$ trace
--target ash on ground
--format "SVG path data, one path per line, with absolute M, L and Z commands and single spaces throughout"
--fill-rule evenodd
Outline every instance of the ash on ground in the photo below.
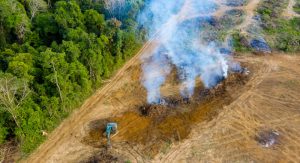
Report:
M 166 116 L 169 112 L 173 110 L 173 111 L 184 105 L 190 104 L 190 99 L 186 98 L 185 98 L 166 97 L 165 97 L 159 100 L 161 101 L 157 104 L 147 104 L 139 107 L 139 110 L 142 116 L 153 117 L 162 117 Z
M 266 148 L 269 148 L 273 146 L 278 143 L 279 139 L 278 141 L 280 135 L 277 131 L 273 130 L 266 130 L 268 131 L 263 131 L 258 134 L 255 139 L 256 139 L 257 142 L 261 145 Z
M 187 108 L 184 106 L 193 105 L 198 105 L 206 101 L 211 100 L 216 97 L 221 96 L 225 94 L 227 90 L 226 90 L 228 85 L 244 85 L 249 77 L 250 73 L 250 72 L 247 67 L 242 67 L 239 65 L 236 67 L 231 67 L 230 69 L 228 78 L 220 79 L 220 82 L 215 87 L 211 88 L 204 88 L 202 87 L 196 88 L 195 92 L 199 93 L 195 93 L 193 97 L 188 98 L 180 97 L 162 97 L 158 103 L 156 104 L 147 104 L 140 106 L 138 106 L 138 109 L 141 115 L 144 116 L 155 118 L 162 118 L 166 116 L 170 113 L 177 110 L 182 110 L 182 108 Z
M 129 111 L 108 119 L 101 119 L 90 122 L 87 128 L 87 135 L 82 139 L 82 143 L 86 144 L 100 150 L 101 151 L 87 159 L 87 162 L 110 162 L 122 162 L 126 156 L 118 155 L 118 153 L 114 154 L 109 149 L 105 152 L 107 141 L 106 137 L 103 134 L 107 122 L 114 121 L 125 131 L 116 135 L 111 141 L 116 144 L 123 143 L 129 144 L 130 146 L 141 145 L 143 149 L 140 149 L 140 152 L 152 158 L 157 154 L 162 151 L 165 145 L 186 139 L 190 134 L 193 125 L 206 121 L 210 121 L 217 116 L 220 110 L 225 106 L 229 104 L 236 98 L 238 98 L 240 89 L 246 84 L 252 73 L 243 66 L 237 64 L 232 66 L 226 79 L 220 80 L 219 84 L 212 88 L 206 89 L 200 80 L 195 89 L 195 93 L 192 97 L 186 98 L 180 96 L 179 92 L 169 96 L 162 96 L 158 103 L 154 104 L 149 104 L 145 103 L 141 105 L 137 103 L 134 110 Z M 176 84 L 180 84 L 181 83 L 174 80 L 170 80 Z M 175 72 L 173 75 L 176 76 Z
M 164 105 L 156 105 L 148 104 L 150 105 L 145 105 L 140 107 L 139 109 L 141 113 L 143 116 L 156 117 L 161 115 L 166 114 L 167 109 L 166 108 Z
M 112 163 L 123 162 L 123 160 L 122 160 L 116 156 L 116 154 L 112 152 L 106 150 L 102 150 L 97 152 L 92 156 L 91 156 L 87 159 L 83 161 L 79 162 L 82 163 Z

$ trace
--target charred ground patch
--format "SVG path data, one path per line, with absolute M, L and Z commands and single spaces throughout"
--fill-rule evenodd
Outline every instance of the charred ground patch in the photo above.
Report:
M 116 155 L 118 154 L 111 152 L 113 151 L 108 151 L 107 149 L 104 149 L 100 150 L 94 153 L 93 155 L 82 161 L 79 162 L 82 163 L 112 163 L 123 162 L 125 161 Z
M 112 137 L 112 147 L 117 146 L 125 142 L 134 146 L 144 146 L 140 152 L 145 156 L 151 158 L 160 152 L 165 149 L 166 145 L 175 142 L 180 141 L 187 138 L 192 130 L 193 126 L 202 122 L 206 122 L 211 120 L 218 115 L 219 111 L 225 106 L 231 103 L 236 97 L 232 97 L 231 94 L 239 94 L 239 90 L 246 84 L 250 77 L 242 71 L 240 72 L 230 73 L 229 77 L 213 88 L 209 89 L 205 89 L 200 83 L 195 90 L 195 95 L 189 99 L 176 96 L 162 97 L 159 104 L 145 104 L 136 106 L 129 111 L 108 119 L 94 121 L 89 124 L 89 130 L 88 134 L 81 142 L 97 148 L 106 148 L 106 139 L 103 133 L 105 130 L 105 123 L 110 122 L 117 122 L 119 130 L 117 134 Z M 173 80 L 174 84 L 179 81 Z

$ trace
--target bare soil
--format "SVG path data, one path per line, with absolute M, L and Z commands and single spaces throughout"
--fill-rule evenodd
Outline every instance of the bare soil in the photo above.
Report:
M 244 82 L 237 84 L 238 79 L 227 80 L 226 90 L 220 89 L 222 93 L 216 94 L 205 93 L 207 98 L 198 103 L 192 101 L 188 103 L 179 102 L 175 107 L 167 107 L 166 113 L 150 115 L 143 115 L 139 109 L 146 104 L 145 99 L 146 93 L 139 81 L 140 70 L 137 65 L 128 69 L 113 91 L 107 92 L 106 96 L 98 100 L 97 104 L 89 108 L 85 115 L 76 113 L 66 121 L 55 132 L 51 134 L 48 141 L 44 144 L 26 161 L 31 162 L 88 162 L 92 159 L 100 158 L 120 162 L 128 160 L 132 162 L 148 162 L 152 160 L 162 162 L 175 162 L 189 160 L 206 162 L 215 161 L 257 161 L 270 162 L 280 160 L 300 161 L 298 157 L 300 147 L 296 138 L 300 136 L 299 122 L 300 118 L 299 103 L 300 95 L 297 90 L 300 90 L 300 85 L 298 81 L 300 76 L 300 57 L 283 55 L 275 55 L 273 56 L 256 56 L 236 57 L 239 61 L 245 63 L 250 68 L 251 76 Z M 276 130 L 279 134 L 279 142 L 269 149 L 262 146 L 257 140 L 257 136 L 264 130 Z M 118 122 L 119 131 L 112 139 L 112 149 L 106 150 L 106 140 L 103 135 L 105 124 L 110 121 Z M 178 91 L 176 82 L 168 82 L 162 89 L 163 97 L 177 97 Z M 82 121 L 76 121 L 79 116 Z M 199 94 L 205 90 L 198 90 Z
M 300 95 L 298 90 L 300 90 L 299 73 L 300 67 L 299 63 L 300 57 L 284 55 L 275 55 L 266 57 L 253 57 L 241 58 L 241 60 L 256 64 L 258 69 L 255 71 L 255 75 L 247 84 L 248 90 L 243 93 L 240 97 L 227 106 L 211 121 L 207 123 L 199 123 L 193 130 L 188 139 L 180 143 L 172 145 L 166 154 L 157 155 L 155 161 L 166 162 L 248 162 L 300 162 L 300 146 L 298 142 L 300 132 L 300 102 Z M 270 131 L 275 131 L 279 134 L 276 138 L 276 143 L 272 146 L 268 148 L 264 147 L 261 143 L 268 141 L 270 135 Z
M 139 53 L 133 58 L 102 88 L 86 101 L 82 107 L 75 112 L 48 136 L 48 140 L 37 149 L 30 157 L 22 161 L 31 163 L 48 162 L 121 162 L 129 161 L 134 162 L 279 162 L 300 162 L 300 154 L 300 103 L 300 57 L 289 55 L 275 54 L 268 56 L 257 56 L 247 55 L 234 57 L 251 70 L 250 78 L 240 78 L 234 75 L 214 90 L 205 90 L 199 85 L 194 98 L 189 101 L 178 99 L 179 87 L 172 74 L 161 90 L 163 96 L 175 106 L 146 106 L 146 92 L 140 83 L 141 74 L 140 61 L 140 55 L 151 54 L 162 38 L 165 28 L 158 32 L 156 37 L 145 44 Z M 118 132 L 112 139 L 112 149 L 106 149 L 106 140 L 103 136 L 105 124 L 111 121 L 118 122 Z M 279 133 L 276 143 L 269 148 L 263 147 L 258 138 L 263 131 L 275 131 Z M 250 19 L 259 0 L 250 0 L 246 8 L 240 6 L 236 8 L 243 8 Z M 190 0 L 186 4 L 176 19 L 183 20 L 188 18 L 188 8 Z M 146 113 L 142 112 L 141 107 L 146 107 Z M 247 21 L 239 27 L 247 27 Z
M 236 91 L 245 84 L 248 79 L 248 76 L 237 73 L 235 74 L 231 74 L 229 78 L 224 81 L 216 87 L 210 90 L 202 88 L 198 88 L 198 91 L 192 99 L 182 99 L 177 96 L 164 98 L 162 104 L 156 105 L 145 104 L 141 106 L 137 106 L 122 114 L 106 119 L 100 119 L 96 121 L 92 121 L 89 125 L 88 135 L 83 138 L 82 143 L 98 148 L 107 148 L 105 135 L 101 134 L 105 131 L 105 124 L 108 122 L 117 122 L 120 129 L 117 134 L 112 138 L 113 142 L 113 148 L 116 149 L 119 143 L 123 144 L 125 142 L 132 146 L 138 144 L 144 147 L 139 150 L 143 155 L 152 158 L 161 151 L 165 145 L 170 143 L 180 141 L 188 137 L 193 126 L 198 123 L 212 120 L 224 106 L 227 105 L 235 99 L 230 95 L 231 93 L 240 94 Z M 159 144 L 152 142 L 160 142 Z

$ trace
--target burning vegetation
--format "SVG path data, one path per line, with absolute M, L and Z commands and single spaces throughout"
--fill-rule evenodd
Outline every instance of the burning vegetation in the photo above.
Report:
M 154 156 L 168 143 L 181 140 L 187 138 L 191 130 L 192 126 L 200 122 L 208 121 L 212 120 L 225 105 L 227 105 L 236 98 L 231 96 L 232 93 L 239 94 L 238 90 L 246 84 L 250 76 L 249 72 L 246 68 L 242 68 L 237 71 L 231 71 L 226 79 L 225 78 L 218 84 L 214 87 L 209 89 L 200 84 L 195 88 L 195 92 L 193 96 L 189 98 L 184 98 L 180 95 L 167 97 L 163 96 L 160 98 L 159 103 L 145 103 L 134 107 L 134 110 L 129 111 L 117 116 L 107 119 L 93 121 L 89 126 L 90 130 L 88 135 L 81 141 L 84 143 L 100 149 L 106 148 L 106 137 L 101 133 L 105 132 L 105 124 L 108 122 L 115 122 L 118 124 L 120 131 L 113 137 L 111 143 L 112 147 L 116 146 L 125 142 L 131 144 L 139 144 L 146 147 L 141 152 L 148 156 Z M 176 76 L 175 72 L 170 76 Z M 171 80 L 174 82 L 178 84 L 178 81 Z M 152 142 L 161 142 L 157 143 L 150 143 Z
M 129 111 L 108 119 L 96 121 L 88 134 L 83 141 L 84 143 L 102 148 L 106 142 L 106 138 L 101 134 L 96 134 L 105 130 L 104 122 L 116 122 L 120 130 L 118 134 L 112 138 L 112 147 L 122 143 L 138 144 L 146 147 L 140 152 L 147 156 L 152 157 L 159 153 L 163 146 L 167 143 L 179 141 L 188 137 L 191 131 L 192 126 L 201 122 L 212 120 L 218 114 L 220 109 L 229 104 L 236 98 L 239 93 L 238 90 L 245 85 L 249 78 L 251 72 L 246 68 L 242 68 L 239 63 L 234 62 L 232 58 L 231 45 L 227 41 L 223 43 L 216 40 L 206 40 L 204 32 L 205 24 L 214 24 L 214 18 L 211 16 L 201 16 L 195 19 L 180 20 L 180 17 L 176 17 L 176 13 L 186 15 L 200 14 L 215 11 L 215 4 L 210 1 L 204 1 L 200 3 L 197 1 L 192 1 L 195 7 L 191 11 L 186 8 L 185 1 L 164 2 L 155 0 L 149 2 L 145 8 L 138 17 L 140 24 L 148 24 L 147 29 L 149 32 L 149 40 L 153 37 L 161 38 L 161 40 L 157 40 L 159 45 L 155 47 L 149 56 L 142 57 L 141 74 L 141 83 L 146 94 L 144 103 L 132 107 Z M 176 90 L 177 93 L 170 95 L 164 95 L 162 90 L 169 82 L 171 89 Z M 239 15 L 240 11 L 234 11 L 230 14 Z M 149 16 L 153 18 L 149 24 Z
M 244 85 L 249 77 L 250 73 L 250 71 L 246 68 L 239 68 L 241 69 L 234 70 L 234 69 L 230 72 L 228 77 L 227 79 L 223 78 L 215 87 L 211 88 L 206 88 L 202 86 L 200 86 L 196 89 L 196 93 L 191 97 L 165 97 L 160 98 L 158 103 L 146 104 L 142 106 L 141 105 L 138 109 L 142 116 L 157 117 L 168 114 L 168 110 L 173 110 L 173 111 L 189 105 L 200 105 L 204 102 L 223 95 L 225 94 L 227 90 L 226 90 L 228 85 L 230 86 L 236 84 L 240 85 Z

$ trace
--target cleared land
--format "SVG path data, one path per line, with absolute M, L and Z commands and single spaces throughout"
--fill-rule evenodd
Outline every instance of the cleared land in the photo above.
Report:
M 234 58 L 250 69 L 251 73 L 247 79 L 231 78 L 227 80 L 226 87 L 218 89 L 207 98 L 198 103 L 178 104 L 173 111 L 168 108 L 166 113 L 152 116 L 143 116 L 138 109 L 146 104 L 146 90 L 141 86 L 140 79 L 141 74 L 140 63 L 141 55 L 150 54 L 155 46 L 159 45 L 160 31 L 156 38 L 148 42 L 137 55 L 133 58 L 113 77 L 109 83 L 88 99 L 82 107 L 59 126 L 54 132 L 50 134 L 48 140 L 24 162 L 69 162 L 106 161 L 157 162 L 214 162 L 219 161 L 226 162 L 248 162 L 252 161 L 263 162 L 285 161 L 300 162 L 300 146 L 299 142 L 300 134 L 300 81 L 300 57 L 288 55 L 275 54 L 268 56 L 254 56 L 248 55 L 238 56 Z M 104 123 L 108 121 L 116 121 L 119 125 L 119 133 L 112 138 L 112 149 L 106 151 L 105 140 L 102 135 Z M 256 138 L 259 133 L 265 130 L 273 130 L 278 132 L 279 136 L 274 146 L 266 148 L 259 144 Z M 175 79 L 174 71 L 162 89 L 163 97 L 178 97 L 178 84 Z M 249 2 L 245 9 L 247 14 L 254 12 L 250 4 L 257 5 L 258 1 L 254 0 Z M 185 19 L 188 6 L 184 8 L 177 19 Z
M 167 153 L 156 157 L 156 160 L 166 162 L 185 161 L 183 162 L 194 161 L 209 162 L 213 161 L 232 162 L 252 162 L 250 161 L 259 162 L 300 162 L 300 145 L 298 142 L 300 132 L 300 94 L 298 90 L 300 90 L 299 73 L 300 66 L 299 64 L 300 58 L 292 56 L 281 56 L 275 55 L 266 57 L 253 57 L 241 58 L 242 61 L 256 64 L 260 68 L 255 72 L 255 76 L 247 85 L 250 89 L 246 91 L 236 100 L 222 110 L 215 119 L 206 123 L 201 123 L 195 127 L 189 139 L 172 147 Z M 271 148 L 263 148 L 255 139 L 259 132 L 263 130 L 271 130 L 276 130 L 280 134 L 278 143 Z
M 193 108 L 194 105 L 183 106 L 181 110 L 194 109 L 185 113 L 175 114 L 164 119 L 158 125 L 154 126 L 150 118 L 141 116 L 136 110 L 138 106 L 145 104 L 145 91 L 141 85 L 139 79 L 140 71 L 136 64 L 122 73 L 122 77 L 117 80 L 105 95 L 99 98 L 101 94 L 97 94 L 87 101 L 83 109 L 76 113 L 66 121 L 50 136 L 48 141 L 42 145 L 40 149 L 26 161 L 31 162 L 75 162 L 88 160 L 95 156 L 102 154 L 110 160 L 114 157 L 119 160 L 130 160 L 134 162 L 146 162 L 152 159 L 158 161 L 169 162 L 189 160 L 200 161 L 261 161 L 272 162 L 280 160 L 299 161 L 300 144 L 298 145 L 300 117 L 300 93 L 296 90 L 300 90 L 300 85 L 299 81 L 300 57 L 281 55 L 263 57 L 238 57 L 239 62 L 246 63 L 251 70 L 251 77 L 244 87 L 232 87 L 237 89 L 228 90 L 227 99 L 216 98 L 210 102 Z M 119 133 L 112 140 L 114 149 L 106 151 L 104 145 L 106 140 L 100 136 L 102 131 L 101 125 L 108 120 L 113 120 L 119 122 Z M 271 129 L 280 132 L 279 141 L 271 148 L 264 148 L 254 139 L 260 131 Z M 164 95 L 169 96 L 176 94 L 176 85 L 172 86 L 166 84 L 163 89 Z M 155 135 L 150 132 L 157 132 Z M 91 104 L 96 100 L 96 104 Z M 189 122 L 191 118 L 193 122 Z

